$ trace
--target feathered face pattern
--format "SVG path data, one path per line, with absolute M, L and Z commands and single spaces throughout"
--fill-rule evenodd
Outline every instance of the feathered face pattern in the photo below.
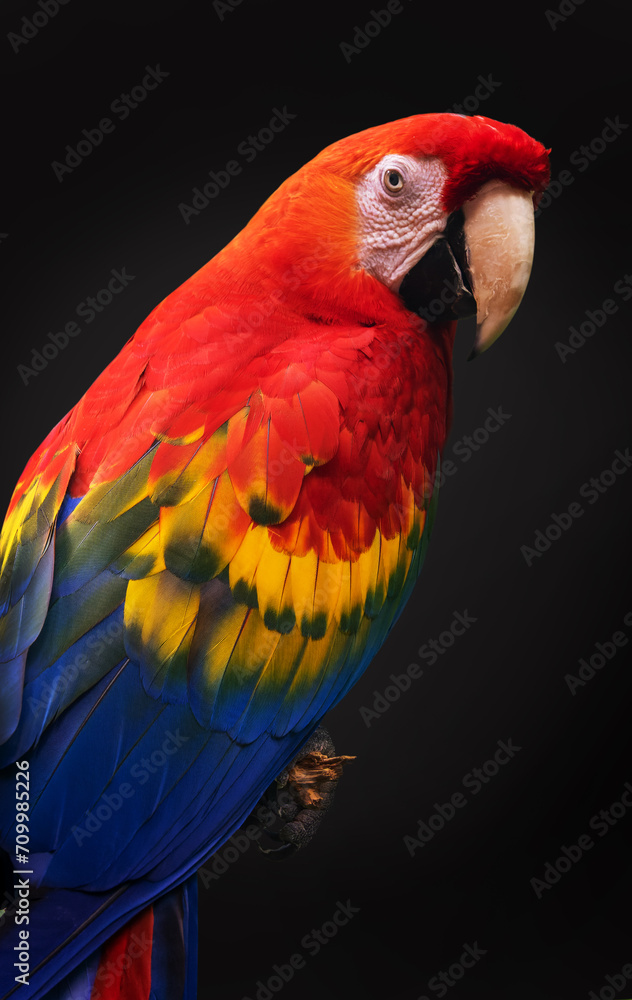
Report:
M 55 427 L 29 462 L 14 493 L 0 543 L 0 668 L 4 674 L 0 731 L 7 763 L 29 752 L 35 784 L 31 820 L 40 885 L 110 890 L 131 879 L 150 880 L 133 905 L 119 895 L 110 928 L 186 877 L 241 824 L 264 790 L 363 671 L 401 612 L 421 568 L 436 502 L 435 478 L 450 418 L 451 350 L 456 317 L 478 312 L 477 350 L 484 350 L 507 325 L 525 291 L 533 250 L 533 205 L 549 176 L 545 149 L 518 129 L 479 117 L 421 115 L 368 130 L 328 147 L 282 185 L 227 247 L 157 306 L 69 414 Z M 75 835 L 107 789 L 128 782 L 165 732 L 181 734 L 181 750 L 166 758 L 158 778 L 137 790 L 115 821 L 96 829 L 79 849 Z M 97 918 L 84 934 L 99 937 Z
M 296 226 L 296 236 L 286 246 L 299 257 L 306 252 L 304 241 L 308 233 L 314 243 L 325 236 L 331 243 L 322 251 L 322 268 L 330 285 L 318 291 L 319 281 L 308 282 L 309 291 L 318 301 L 323 291 L 330 296 L 337 292 L 361 311 L 364 297 L 382 298 L 382 287 L 401 295 L 405 304 L 417 312 L 438 294 L 449 280 L 457 282 L 459 292 L 451 312 L 442 319 L 456 319 L 477 311 L 478 326 L 476 352 L 486 349 L 500 334 L 514 314 L 526 287 L 533 255 L 533 209 L 549 180 L 548 151 L 518 128 L 478 116 L 473 118 L 452 114 L 418 116 L 370 129 L 329 146 L 276 193 L 289 193 L 283 220 L 294 237 L 294 209 L 300 207 L 300 224 Z M 279 203 L 275 194 L 262 211 L 274 213 Z M 367 283 L 367 275 L 380 283 L 379 290 Z M 355 272 L 355 281 L 349 281 L 349 268 Z

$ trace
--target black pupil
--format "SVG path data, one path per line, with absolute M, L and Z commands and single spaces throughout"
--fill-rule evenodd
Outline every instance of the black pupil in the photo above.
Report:
M 399 173 L 396 171 L 390 171 L 389 174 L 389 182 L 392 187 L 399 187 L 401 179 Z

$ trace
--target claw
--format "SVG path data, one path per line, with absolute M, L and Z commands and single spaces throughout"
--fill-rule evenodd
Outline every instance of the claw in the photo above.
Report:
M 265 848 L 259 845 L 259 850 L 271 860 L 284 860 L 294 855 L 299 848 L 294 844 L 289 843 L 285 843 L 276 848 Z
M 267 848 L 259 845 L 260 851 L 272 860 L 280 860 L 291 856 L 310 842 L 331 804 L 337 784 L 342 774 L 343 764 L 356 758 L 348 755 L 334 755 L 334 747 L 330 736 L 324 728 L 320 728 L 313 734 L 287 769 L 283 771 L 267 791 L 263 801 L 283 823 L 278 832 L 266 831 L 268 837 L 276 841 L 282 841 L 281 847 Z

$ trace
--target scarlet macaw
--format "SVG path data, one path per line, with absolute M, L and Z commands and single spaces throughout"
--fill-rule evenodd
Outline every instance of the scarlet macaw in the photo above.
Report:
M 158 305 L 30 460 L 13 495 L 1 538 L 0 655 L 2 662 L 2 843 L 9 872 L 28 868 L 31 894 L 28 924 L 19 922 L 22 893 L 7 907 L 2 996 L 17 985 L 13 946 L 29 950 L 29 997 L 165 998 L 195 997 L 195 870 L 242 825 L 275 778 L 297 757 L 327 711 L 351 688 L 383 642 L 409 597 L 422 564 L 438 494 L 434 484 L 450 421 L 451 355 L 456 319 L 477 310 L 476 352 L 486 349 L 507 326 L 524 293 L 532 263 L 534 205 L 548 182 L 548 151 L 518 128 L 480 117 L 429 113 L 369 129 L 328 147 L 279 187 L 232 242 Z M 28 773 L 28 855 L 17 859 L 15 816 L 16 772 Z

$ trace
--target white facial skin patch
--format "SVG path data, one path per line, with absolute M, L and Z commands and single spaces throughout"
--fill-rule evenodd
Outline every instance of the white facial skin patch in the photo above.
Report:
M 362 177 L 358 185 L 357 196 L 361 236 L 359 258 L 359 265 L 396 293 L 404 277 L 428 250 L 445 227 L 447 219 L 442 203 L 442 193 L 448 174 L 442 162 L 436 158 L 416 158 L 404 155 L 390 154 L 381 159 L 373 169 Z

